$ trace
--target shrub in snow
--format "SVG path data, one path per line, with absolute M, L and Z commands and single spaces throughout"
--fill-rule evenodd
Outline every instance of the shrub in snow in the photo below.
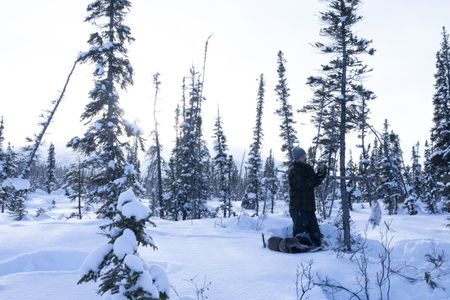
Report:
M 40 217 L 40 216 L 45 214 L 47 211 L 43 208 L 41 207 L 37 209 L 36 214 L 36 218 Z
M 118 213 L 111 223 L 101 227 L 105 234 L 110 239 L 107 244 L 100 247 L 88 256 L 80 269 L 81 278 L 78 283 L 101 279 L 99 294 L 105 295 L 105 299 L 168 299 L 170 284 L 165 271 L 158 266 L 145 264 L 139 255 L 138 246 L 157 248 L 152 239 L 145 230 L 147 223 L 154 225 L 150 220 L 150 210 L 140 202 L 131 189 L 119 195 L 117 207 Z
M 378 225 L 380 224 L 381 219 L 382 215 L 382 211 L 380 206 L 378 200 L 376 200 L 372 202 L 371 212 L 370 217 L 368 221 L 373 227 L 374 228 Z

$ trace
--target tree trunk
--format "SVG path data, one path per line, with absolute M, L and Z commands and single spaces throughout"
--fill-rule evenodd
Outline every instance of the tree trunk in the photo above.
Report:
M 162 194 L 162 174 L 161 161 L 161 157 L 159 139 L 159 135 L 157 130 L 157 128 L 155 132 L 156 138 L 155 137 L 156 143 L 157 150 L 156 148 L 157 154 L 157 179 L 158 177 L 157 187 L 158 191 L 157 192 L 158 201 L 160 208 L 160 218 L 164 218 L 164 206 Z
M 53 110 L 49 114 L 46 122 L 45 122 L 41 131 L 37 136 L 30 154 L 27 159 L 25 168 L 24 168 L 20 177 L 25 179 L 29 177 L 30 169 L 33 162 L 35 156 L 45 133 L 52 120 L 55 113 L 64 96 L 68 84 L 78 62 L 78 58 L 74 63 L 70 72 L 67 78 L 62 91 L 59 97 L 56 101 Z
M 341 199 L 342 209 L 343 229 L 344 241 L 344 245 L 347 249 L 347 251 L 351 251 L 350 228 L 350 215 L 348 202 L 348 198 L 345 179 L 346 171 L 346 124 L 347 122 L 346 117 L 347 109 L 346 104 L 347 98 L 346 94 L 347 78 L 347 59 L 345 26 L 343 21 L 342 26 L 342 43 L 343 47 L 342 58 L 342 68 L 340 104 L 341 109 L 340 124 L 340 177 L 341 175 L 340 184 Z
M 270 195 L 270 199 L 272 203 L 271 203 L 272 205 L 270 209 L 270 211 L 273 215 L 273 207 L 275 203 L 274 204 L 275 200 L 275 195 L 274 197 L 273 193 L 269 193 L 272 195 Z
M 81 192 L 82 186 L 82 177 L 80 165 L 78 167 L 78 184 L 79 182 L 78 189 L 78 205 L 79 219 L 82 219 L 81 206 L 81 198 L 82 190 Z
M 114 79 L 113 76 L 113 61 L 114 57 L 111 49 L 108 54 L 108 60 L 107 89 L 108 100 L 107 109 L 107 131 L 108 153 L 109 157 L 107 158 L 111 161 L 114 160 L 114 153 L 113 149 L 114 141 L 114 134 L 112 126 L 109 126 L 109 122 L 114 125 L 113 118 L 114 107 L 113 86 Z M 114 32 L 113 28 L 114 24 L 114 7 L 111 1 L 110 8 L 110 13 L 109 28 L 108 39 L 111 44 L 115 43 L 114 42 Z M 115 178 L 113 178 L 113 174 L 117 172 L 108 171 L 107 173 L 110 181 L 112 182 Z M 108 161 L 108 166 L 110 165 Z
M 265 190 L 266 190 L 264 199 L 263 206 L 262 214 L 264 215 L 266 213 L 267 199 L 267 192 L 268 190 L 266 186 Z
M 258 183 L 256 186 L 257 187 L 256 190 L 255 205 L 256 212 L 256 216 L 260 215 L 259 214 L 259 190 L 260 188 Z

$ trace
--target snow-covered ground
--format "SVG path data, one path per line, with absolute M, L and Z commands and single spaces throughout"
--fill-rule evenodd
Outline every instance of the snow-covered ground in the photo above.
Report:
M 296 299 L 296 271 L 299 265 L 313 261 L 312 276 L 328 277 L 353 291 L 358 291 L 356 262 L 347 254 L 339 256 L 333 251 L 297 254 L 288 254 L 271 251 L 262 247 L 261 235 L 262 231 L 267 238 L 272 235 L 287 235 L 290 231 L 290 219 L 284 212 L 284 206 L 280 204 L 276 214 L 263 218 L 251 217 L 245 214 L 229 219 L 209 219 L 179 222 L 172 222 L 154 218 L 157 227 L 148 229 L 159 249 L 141 249 L 140 254 L 148 262 L 162 266 L 167 272 L 173 287 L 170 299 L 178 299 L 177 295 L 190 296 L 194 299 L 204 299 L 196 295 L 197 288 L 207 287 L 203 295 L 213 300 L 229 299 L 270 300 Z M 34 193 L 28 203 L 28 211 L 32 216 L 39 207 L 48 210 L 46 214 L 20 222 L 11 221 L 6 214 L 0 214 L 0 300 L 75 300 L 101 299 L 96 293 L 97 288 L 95 283 L 77 285 L 80 266 L 89 253 L 105 242 L 105 238 L 99 234 L 98 226 L 104 222 L 90 215 L 82 220 L 66 219 L 76 208 L 61 194 Z M 401 216 L 383 216 L 383 221 L 391 221 L 389 234 L 393 239 L 392 265 L 402 276 L 393 274 L 391 279 L 390 299 L 450 299 L 450 230 L 443 225 L 447 222 L 444 215 L 425 215 Z M 376 287 L 376 274 L 379 270 L 378 255 L 381 250 L 380 229 L 368 227 L 367 232 L 367 251 L 369 259 L 370 299 L 378 299 L 378 291 Z M 352 227 L 355 233 L 364 233 L 370 213 L 369 209 L 358 205 L 352 213 Z M 444 253 L 446 260 L 439 270 L 434 270 L 425 257 L 433 252 L 437 254 Z M 336 231 L 332 225 L 321 224 L 322 231 L 329 244 L 335 244 Z M 327 293 L 315 286 L 309 293 L 309 299 L 327 299 Z M 426 271 L 438 286 L 433 290 L 425 280 Z M 349 293 L 337 293 L 335 299 L 350 299 Z M 51 208 L 53 199 L 57 207 Z

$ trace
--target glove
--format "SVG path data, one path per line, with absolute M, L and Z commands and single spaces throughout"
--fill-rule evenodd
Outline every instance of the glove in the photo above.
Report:
M 317 173 L 318 177 L 323 178 L 325 178 L 327 174 L 327 170 L 328 172 L 326 165 L 322 164 L 318 166 Z

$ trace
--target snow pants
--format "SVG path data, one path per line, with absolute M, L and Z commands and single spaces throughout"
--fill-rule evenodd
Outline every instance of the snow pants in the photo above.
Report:
M 311 243 L 314 246 L 321 246 L 321 235 L 320 230 L 316 216 L 314 212 L 298 211 L 294 211 L 291 216 L 293 221 L 293 236 L 299 238 L 300 242 L 306 241 L 307 244 Z

